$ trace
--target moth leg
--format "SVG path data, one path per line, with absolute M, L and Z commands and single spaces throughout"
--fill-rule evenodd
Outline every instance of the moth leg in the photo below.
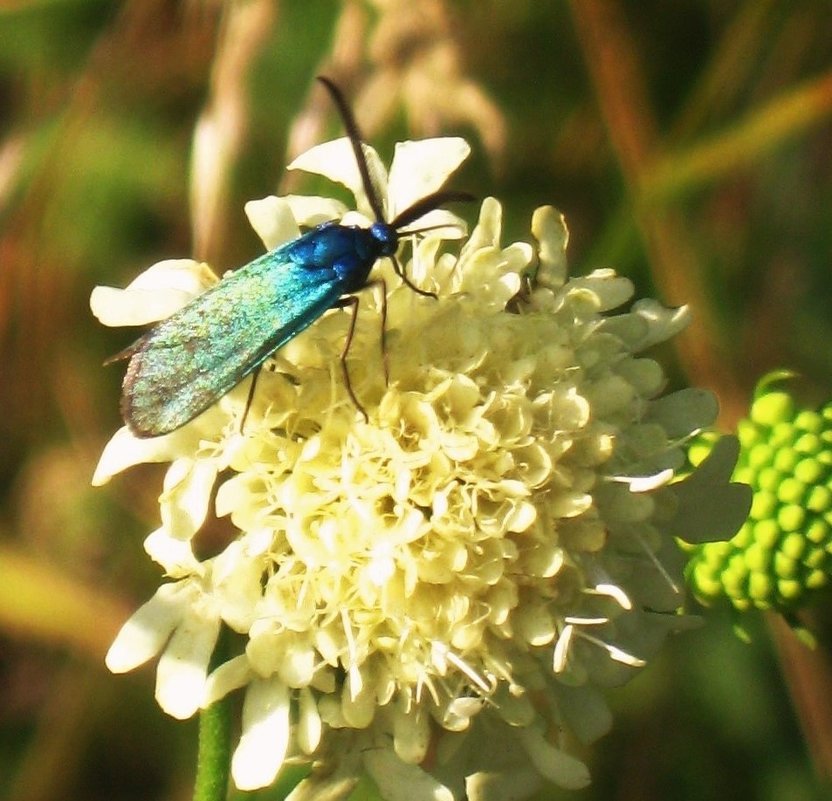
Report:
M 416 293 L 425 297 L 438 298 L 437 294 L 431 291 L 425 290 L 418 287 L 414 284 L 410 280 L 396 256 L 391 256 L 391 258 L 394 268 L 395 273 L 402 279 L 403 283 Z
M 384 279 L 378 279 L 369 283 L 370 286 L 375 286 L 380 287 L 381 292 L 380 316 L 381 320 L 380 343 L 381 353 L 385 382 L 385 386 L 389 386 L 389 360 L 386 345 L 386 337 L 387 315 L 388 308 L 387 303 L 387 288 Z
M 353 389 L 346 361 L 351 346 L 355 331 L 358 314 L 359 298 L 354 295 L 348 295 L 339 299 L 333 307 L 340 308 L 351 307 L 351 317 L 343 350 L 340 358 L 345 386 L 352 401 L 367 423 L 369 418 L 363 405 L 359 402 Z M 385 381 L 385 385 L 389 385 L 389 360 L 386 345 L 387 314 L 388 310 L 386 282 L 382 279 L 377 279 L 367 283 L 364 288 L 380 288 L 381 293 L 380 316 L 381 320 L 380 345 Z
M 258 365 L 252 373 L 252 379 L 249 390 L 245 407 L 240 423 L 239 433 L 243 435 L 245 423 L 253 400 L 257 382 L 263 365 Z
M 351 383 L 346 359 L 354 336 L 358 313 L 359 299 L 354 295 L 349 295 L 339 299 L 334 307 L 343 308 L 351 307 L 351 317 L 344 346 L 340 358 L 344 383 L 348 393 L 353 403 L 364 418 L 365 422 L 369 422 L 369 418 L 366 411 L 363 406 L 358 400 Z

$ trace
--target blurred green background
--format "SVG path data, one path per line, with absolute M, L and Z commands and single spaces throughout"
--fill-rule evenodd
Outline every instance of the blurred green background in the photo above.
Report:
M 611 265 L 669 305 L 692 304 L 695 323 L 663 356 L 675 383 L 706 385 L 720 394 L 726 430 L 743 414 L 753 383 L 767 370 L 785 366 L 801 373 L 800 390 L 809 401 L 830 398 L 832 381 L 832 5 L 826 0 L 647 0 L 456 0 L 250 0 L 234 3 L 205 0 L 7 0 L 0 4 L 0 438 L 0 798 L 27 801 L 54 799 L 186 799 L 192 788 L 196 725 L 168 720 L 152 701 L 153 667 L 115 678 L 105 671 L 102 658 L 118 626 L 156 587 L 160 576 L 142 552 L 141 539 L 156 526 L 162 468 L 138 467 L 100 490 L 88 486 L 99 452 L 118 425 L 119 368 L 100 364 L 132 339 L 132 332 L 103 329 L 89 313 L 88 295 L 95 284 L 123 285 L 157 259 L 197 255 L 223 271 L 259 255 L 260 245 L 242 213 L 244 201 L 292 187 L 281 170 L 291 154 L 341 132 L 330 103 L 312 78 L 324 72 L 343 86 L 368 137 L 387 154 L 396 138 L 451 133 L 467 136 L 475 154 L 454 185 L 504 201 L 507 239 L 526 239 L 533 208 L 552 203 L 565 213 L 571 229 L 570 260 L 576 274 Z M 708 612 L 705 628 L 678 638 L 630 686 L 612 693 L 616 728 L 588 754 L 596 783 L 580 793 L 547 792 L 545 799 L 746 799 L 799 801 L 831 797 L 832 733 L 828 622 L 821 605 L 810 613 L 821 646 L 811 654 L 775 619 L 751 618 L 751 645 L 736 640 L 728 616 Z

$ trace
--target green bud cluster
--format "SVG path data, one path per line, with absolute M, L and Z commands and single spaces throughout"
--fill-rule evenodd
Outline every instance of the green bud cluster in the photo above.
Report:
M 750 484 L 754 494 L 749 518 L 730 541 L 711 542 L 693 547 L 687 570 L 688 581 L 699 601 L 706 605 L 728 602 L 741 612 L 754 607 L 789 612 L 805 603 L 810 593 L 829 584 L 832 577 L 832 401 L 818 411 L 798 408 L 789 393 L 763 386 L 752 405 L 749 417 L 740 423 L 737 432 L 742 450 L 733 479 Z M 706 437 L 689 450 L 689 457 L 694 464 L 703 458 L 711 447 Z

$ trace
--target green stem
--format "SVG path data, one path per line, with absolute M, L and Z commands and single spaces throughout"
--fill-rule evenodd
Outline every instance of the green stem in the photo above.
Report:
M 199 724 L 197 765 L 193 799 L 197 801 L 225 801 L 227 798 L 231 756 L 231 704 L 230 699 L 227 695 L 200 713 Z M 214 656 L 215 661 L 227 648 L 227 636 L 221 635 Z

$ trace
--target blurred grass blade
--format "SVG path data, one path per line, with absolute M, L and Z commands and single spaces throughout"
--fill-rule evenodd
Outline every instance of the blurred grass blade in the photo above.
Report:
M 112 596 L 77 581 L 65 571 L 22 552 L 8 547 L 0 547 L 0 629 L 9 634 L 23 636 L 50 644 L 63 645 L 101 662 L 117 630 L 129 615 L 129 611 Z
M 666 156 L 643 177 L 641 201 L 651 203 L 665 202 L 674 197 L 719 179 L 757 161 L 785 143 L 799 136 L 832 114 L 832 71 L 814 80 L 796 88 L 753 112 L 725 131 L 685 151 Z

